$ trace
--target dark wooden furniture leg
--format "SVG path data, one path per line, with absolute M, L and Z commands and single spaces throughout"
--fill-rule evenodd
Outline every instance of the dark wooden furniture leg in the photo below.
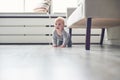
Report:
M 68 47 L 72 47 L 72 28 L 69 28 L 69 30 L 70 38 L 68 43 Z
M 90 41 L 91 29 L 92 18 L 87 18 L 87 22 L 86 33 L 86 46 L 85 44 L 86 50 L 90 50 Z
M 104 36 L 105 32 L 105 28 L 102 28 L 101 34 L 100 45 L 103 45 Z

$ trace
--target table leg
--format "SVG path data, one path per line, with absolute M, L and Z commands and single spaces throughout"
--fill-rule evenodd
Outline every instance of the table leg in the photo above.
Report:
M 68 47 L 72 47 L 72 40 L 71 42 L 72 38 L 72 28 L 69 28 L 69 30 L 70 38 L 68 43 Z
M 103 45 L 103 41 L 105 32 L 105 28 L 102 28 L 101 37 L 100 41 L 100 45 Z
M 86 50 L 90 50 L 90 40 L 91 32 L 91 28 L 92 18 L 87 18 L 87 22 L 86 26 L 87 24 L 86 31 L 86 47 L 85 45 L 86 49 Z

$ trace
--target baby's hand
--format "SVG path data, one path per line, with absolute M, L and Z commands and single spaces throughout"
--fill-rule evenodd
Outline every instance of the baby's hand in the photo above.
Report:
M 67 47 L 64 45 L 59 46 L 62 48 L 63 48 Z
M 57 45 L 53 45 L 53 47 L 57 47 Z

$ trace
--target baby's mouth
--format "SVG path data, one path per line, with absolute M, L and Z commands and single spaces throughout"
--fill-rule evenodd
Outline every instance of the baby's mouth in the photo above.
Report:
M 59 27 L 55 28 L 58 29 L 59 29 Z

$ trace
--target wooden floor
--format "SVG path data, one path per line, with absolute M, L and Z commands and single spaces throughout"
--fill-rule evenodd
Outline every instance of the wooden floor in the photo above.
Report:
M 84 48 L 84 45 L 73 45 L 73 47 L 71 48 L 54 48 L 50 46 L 52 45 L 0 45 L 0 80 L 120 80 L 120 46 L 111 46 L 105 45 L 102 47 L 98 45 L 92 45 L 90 51 L 86 51 Z

